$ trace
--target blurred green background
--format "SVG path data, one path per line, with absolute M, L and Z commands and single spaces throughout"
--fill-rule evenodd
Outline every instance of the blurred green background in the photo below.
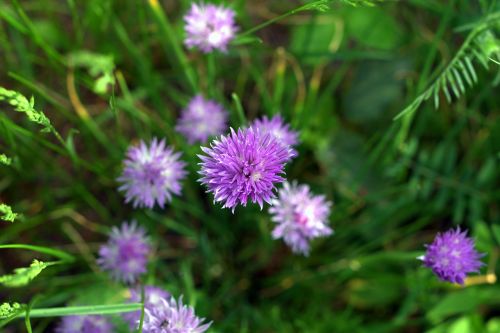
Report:
M 373 7 L 360 4 L 364 1 L 330 1 L 328 11 L 310 10 L 291 15 L 244 38 L 238 38 L 227 54 L 216 53 L 208 56 L 182 47 L 183 17 L 192 1 L 100 0 L 0 0 L 0 86 L 34 97 L 34 109 L 43 111 L 54 127 L 47 133 L 7 103 L 0 101 L 0 152 L 13 159 L 10 165 L 0 165 L 0 200 L 22 215 L 13 223 L 0 221 L 0 244 L 19 243 L 52 247 L 76 256 L 76 263 L 47 268 L 27 286 L 15 288 L 0 287 L 0 301 L 28 303 L 36 296 L 36 307 L 62 306 L 66 304 L 110 304 L 122 302 L 127 291 L 100 273 L 95 263 L 96 252 L 111 227 L 125 220 L 138 219 L 154 240 L 155 250 L 145 282 L 161 286 L 195 306 L 198 315 L 215 321 L 208 332 L 355 332 L 500 333 L 500 287 L 495 279 L 500 248 L 499 179 L 500 133 L 498 53 L 500 49 L 500 2 L 483 0 L 423 0 L 377 1 Z M 222 103 L 230 110 L 232 127 L 241 125 L 231 95 L 239 96 L 247 119 L 280 113 L 300 132 L 299 156 L 287 169 L 287 178 L 309 184 L 315 193 L 324 193 L 334 204 L 330 220 L 336 234 L 314 242 L 310 257 L 294 256 L 282 242 L 271 240 L 272 225 L 266 210 L 256 207 L 238 208 L 234 214 L 219 207 L 197 182 L 198 146 L 190 146 L 172 129 L 180 111 L 198 91 Z M 116 190 L 124 153 L 129 144 L 155 136 L 164 138 L 182 152 L 191 172 L 182 192 L 165 210 L 133 210 Z M 436 233 L 457 225 L 470 230 L 487 266 L 463 288 L 440 282 L 416 260 Z M 473 41 L 476 48 L 491 58 L 486 67 L 472 58 L 478 81 L 448 103 L 442 90 L 437 89 L 440 104 L 436 110 L 433 97 L 397 120 L 392 119 L 437 80 L 476 26 L 490 18 L 487 30 Z M 296 8 L 306 2 L 274 0 L 224 1 L 237 11 L 240 33 Z M 0 274 L 9 274 L 14 268 L 28 266 L 33 258 L 50 261 L 50 256 L 20 249 L 3 249 L 0 253 Z M 33 332 L 50 332 L 58 318 L 32 319 Z M 25 332 L 23 320 L 16 320 L 0 330 L 7 332 Z

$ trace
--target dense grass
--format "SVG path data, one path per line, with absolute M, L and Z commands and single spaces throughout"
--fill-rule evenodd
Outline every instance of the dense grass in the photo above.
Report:
M 499 180 L 500 125 L 499 99 L 500 3 L 494 0 L 430 0 L 376 1 L 374 6 L 351 6 L 364 1 L 314 1 L 317 5 L 254 31 L 261 24 L 301 6 L 301 1 L 232 1 L 241 31 L 228 53 L 203 54 L 183 48 L 183 16 L 191 1 L 101 0 L 0 1 L 0 87 L 34 98 L 34 106 L 25 100 L 23 111 L 9 99 L 0 99 L 0 151 L 9 165 L 1 165 L 0 200 L 19 214 L 13 222 L 1 221 L 0 244 L 25 244 L 43 247 L 26 249 L 20 246 L 1 249 L 0 273 L 9 274 L 17 267 L 28 267 L 33 259 L 56 263 L 44 269 L 30 284 L 16 288 L 0 287 L 1 301 L 32 304 L 32 310 L 69 305 L 105 305 L 122 303 L 127 289 L 113 282 L 96 267 L 95 258 L 111 227 L 134 218 L 147 229 L 156 247 L 143 282 L 161 286 L 195 306 L 198 314 L 214 322 L 209 332 L 453 332 L 500 332 L 500 288 L 496 280 L 500 247 Z M 254 204 L 233 213 L 214 204 L 197 180 L 199 146 L 191 146 L 173 129 L 180 110 L 198 91 L 225 104 L 235 128 L 259 116 L 280 113 L 300 132 L 299 156 L 287 169 L 287 178 L 309 184 L 315 193 L 324 193 L 334 204 L 330 220 L 335 235 L 315 241 L 310 257 L 295 256 L 281 241 L 273 241 L 267 206 L 262 212 Z M 163 136 L 182 153 L 191 174 L 183 183 L 183 194 L 162 210 L 133 209 L 117 191 L 116 177 L 120 174 L 125 151 L 131 143 Z M 487 265 L 462 288 L 440 282 L 416 260 L 436 233 L 457 225 L 471 231 Z M 480 56 L 469 55 L 478 83 L 460 85 L 443 76 L 456 58 L 466 65 L 464 43 L 472 43 Z M 59 318 L 50 316 L 30 319 L 32 332 L 51 331 Z M 15 319 L 0 331 L 25 332 L 25 320 Z M 416 106 L 413 101 L 437 82 L 437 87 Z M 402 117 L 392 120 L 409 105 L 413 106 Z

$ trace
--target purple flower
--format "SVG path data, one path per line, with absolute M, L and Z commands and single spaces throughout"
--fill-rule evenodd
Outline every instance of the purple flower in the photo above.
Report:
M 325 197 L 321 195 L 316 196 L 311 193 L 308 185 L 299 185 L 295 182 L 291 184 L 285 182 L 283 188 L 278 191 L 278 198 L 273 200 L 269 211 L 272 216 L 272 221 L 277 223 L 272 233 L 274 239 L 283 238 L 286 244 L 291 247 L 293 252 L 308 255 L 310 250 L 309 241 L 315 238 L 332 234 L 332 229 L 327 225 L 330 212 L 331 202 L 325 200 Z
M 66 316 L 61 319 L 61 321 L 56 329 L 56 333 L 108 333 L 113 332 L 113 325 L 105 317 L 97 315 L 93 315 L 91 316 Z
M 208 329 L 211 323 L 202 324 L 205 319 L 196 316 L 193 308 L 182 304 L 182 296 L 177 303 L 173 297 L 168 301 L 165 299 L 161 299 L 158 305 L 151 309 L 145 309 L 145 316 L 143 328 L 143 333 L 203 333 Z
M 284 167 L 289 155 L 289 149 L 283 146 L 270 135 L 261 135 L 258 130 L 251 128 L 239 129 L 237 133 L 232 129 L 230 134 L 222 136 L 211 143 L 210 147 L 200 147 L 207 156 L 199 155 L 202 161 L 200 173 L 203 177 L 199 180 L 208 187 L 208 192 L 214 193 L 214 201 L 224 203 L 223 208 L 231 208 L 233 212 L 238 204 L 246 206 L 248 200 L 259 204 L 262 210 L 264 200 L 269 203 L 274 196 L 275 184 L 285 181 L 280 175 L 284 173 Z
M 477 252 L 474 247 L 474 242 L 472 238 L 467 237 L 467 231 L 462 232 L 458 226 L 456 230 L 451 229 L 446 232 L 437 234 L 432 244 L 426 246 L 427 250 L 425 255 L 417 259 L 422 259 L 424 265 L 432 270 L 440 280 L 463 285 L 467 274 L 473 272 L 478 272 L 480 267 L 484 265 L 479 259 L 484 255 Z
M 156 202 L 162 209 L 166 202 L 170 202 L 172 198 L 172 194 L 179 195 L 181 191 L 181 186 L 180 181 L 185 177 L 186 173 L 184 169 L 185 163 L 179 160 L 180 153 L 175 153 L 171 147 L 166 147 L 164 140 L 159 141 L 155 137 L 148 147 L 142 140 L 138 146 L 133 146 L 128 149 L 124 163 L 125 166 L 122 175 L 117 180 L 122 183 L 118 190 L 125 192 L 125 200 L 127 203 L 132 201 L 134 208 L 139 207 L 144 207 L 153 208 Z
M 176 127 L 176 130 L 185 136 L 190 144 L 197 142 L 205 143 L 210 136 L 222 134 L 227 129 L 227 113 L 221 105 L 211 100 L 204 99 L 202 95 L 196 95 L 190 102 L 187 107 L 183 111 Z
M 151 250 L 151 247 L 143 229 L 137 226 L 134 220 L 131 224 L 123 223 L 120 228 L 113 227 L 108 242 L 100 248 L 97 262 L 100 266 L 102 270 L 107 271 L 116 280 L 128 283 L 133 283 L 137 280 L 138 276 L 146 272 L 147 258 Z
M 145 286 L 145 300 L 144 298 L 145 309 L 151 310 L 158 306 L 161 306 L 162 302 L 161 299 L 168 299 L 172 296 L 167 292 L 160 288 L 153 286 Z M 136 329 L 140 320 L 141 312 L 140 310 L 132 312 L 127 312 L 122 314 L 123 319 L 128 323 L 131 329 Z M 129 299 L 131 303 L 141 302 L 141 288 L 135 288 L 130 291 L 131 293 Z
M 286 146 L 290 146 L 290 158 L 297 157 L 297 151 L 292 147 L 298 143 L 298 132 L 291 130 L 289 124 L 285 123 L 283 119 L 280 115 L 276 115 L 270 119 L 266 116 L 255 120 L 251 125 L 251 127 L 258 128 L 261 133 L 265 134 L 269 133 L 271 135 L 281 143 Z
M 184 42 L 190 48 L 197 47 L 206 54 L 216 49 L 226 52 L 228 43 L 233 39 L 238 28 L 235 23 L 234 19 L 236 14 L 232 9 L 222 6 L 218 6 L 211 4 L 206 5 L 193 3 L 189 11 L 184 18 L 185 24 L 185 30 L 187 35 Z

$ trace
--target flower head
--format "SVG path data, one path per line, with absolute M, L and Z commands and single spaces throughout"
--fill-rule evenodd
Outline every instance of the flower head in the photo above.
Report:
M 462 232 L 458 226 L 455 230 L 451 229 L 443 233 L 438 233 L 433 242 L 429 245 L 425 245 L 427 249 L 426 254 L 418 259 L 423 260 L 423 264 L 434 272 L 440 280 L 454 283 L 463 284 L 467 274 L 473 272 L 478 272 L 480 267 L 484 265 L 479 259 L 484 255 L 479 253 L 475 250 L 473 238 L 467 237 L 467 231 Z
M 151 310 L 158 306 L 161 306 L 162 302 L 161 299 L 168 299 L 171 297 L 170 293 L 160 288 L 153 286 L 145 286 L 144 295 L 144 305 L 145 309 Z M 123 319 L 128 323 L 131 329 L 136 329 L 141 315 L 141 310 L 131 312 L 127 312 L 122 314 Z M 141 288 L 132 288 L 130 292 L 129 302 L 136 303 L 141 301 Z
M 272 221 L 277 223 L 272 233 L 274 239 L 283 238 L 286 244 L 291 247 L 293 252 L 308 255 L 310 248 L 309 241 L 317 237 L 328 236 L 334 231 L 327 225 L 330 212 L 331 202 L 326 201 L 324 196 L 319 195 L 315 196 L 310 191 L 309 186 L 305 185 L 299 185 L 295 182 L 291 184 L 285 182 L 283 188 L 278 191 L 278 198 L 274 199 L 269 211 L 272 216 Z
M 254 120 L 251 126 L 258 129 L 263 134 L 269 133 L 271 135 L 281 143 L 286 146 L 290 146 L 290 158 L 297 156 L 297 151 L 292 147 L 298 143 L 298 132 L 291 130 L 289 124 L 285 123 L 283 119 L 280 115 L 276 115 L 270 119 L 266 116 L 259 119 Z
M 157 203 L 162 209 L 166 203 L 172 200 L 172 194 L 179 195 L 181 191 L 181 186 L 180 181 L 185 177 L 186 173 L 184 169 L 185 163 L 179 160 L 180 154 L 173 151 L 172 147 L 166 147 L 164 140 L 158 141 L 155 137 L 152 141 L 149 148 L 142 140 L 139 145 L 130 147 L 127 152 L 127 157 L 124 163 L 125 166 L 122 175 L 117 180 L 122 183 L 118 190 L 125 192 L 125 200 L 127 203 L 132 201 L 134 207 L 145 207 L 152 208 Z
M 161 299 L 158 305 L 150 309 L 145 309 L 145 316 L 143 328 L 143 333 L 204 333 L 212 323 L 203 324 L 204 318 L 200 318 L 196 316 L 192 307 L 184 305 L 181 297 L 177 303 L 173 297 L 168 301 L 165 299 Z
M 264 201 L 269 203 L 274 196 L 275 184 L 285 180 L 280 175 L 284 173 L 284 167 L 289 155 L 289 148 L 283 146 L 273 137 L 269 135 L 261 135 L 258 130 L 250 128 L 235 130 L 231 129 L 231 133 L 213 141 L 210 147 L 201 147 L 206 156 L 199 155 L 201 161 L 201 182 L 207 186 L 209 192 L 214 193 L 214 201 L 224 203 L 223 208 L 231 208 L 233 212 L 238 203 L 245 206 L 249 200 L 262 206 Z
M 236 14 L 232 9 L 211 4 L 206 5 L 193 3 L 189 11 L 184 18 L 186 35 L 185 43 L 189 48 L 196 47 L 205 53 L 209 53 L 215 49 L 226 51 L 229 43 L 234 37 L 238 29 L 234 19 Z
M 113 331 L 113 326 L 106 317 L 97 315 L 90 316 L 67 316 L 63 317 L 55 331 L 57 333 L 108 333 Z
M 189 103 L 187 107 L 183 111 L 176 127 L 176 130 L 184 135 L 190 144 L 197 142 L 204 143 L 211 136 L 222 134 L 227 129 L 227 113 L 222 106 L 212 100 L 208 100 L 197 94 Z
M 125 223 L 121 224 L 121 228 L 113 227 L 108 242 L 99 249 L 99 257 L 97 261 L 102 270 L 107 271 L 116 280 L 128 283 L 133 283 L 137 280 L 138 276 L 146 272 L 147 258 L 151 248 L 148 240 L 143 229 L 137 226 L 135 221 L 129 224 Z

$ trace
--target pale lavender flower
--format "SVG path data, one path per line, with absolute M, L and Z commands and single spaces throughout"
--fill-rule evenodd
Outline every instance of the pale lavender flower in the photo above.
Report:
M 227 121 L 228 115 L 226 110 L 219 104 L 214 101 L 205 99 L 202 95 L 197 95 L 190 101 L 188 105 L 183 111 L 176 127 L 176 130 L 185 136 L 190 144 L 192 144 L 196 142 L 205 143 L 210 136 L 220 135 L 227 130 Z
M 296 181 L 291 184 L 286 181 L 278 193 L 278 197 L 272 201 L 272 205 L 269 210 L 273 222 L 277 223 L 272 233 L 274 239 L 282 238 L 288 246 L 290 246 L 293 252 L 308 255 L 310 250 L 310 241 L 315 238 L 330 235 L 333 231 L 328 225 L 328 219 L 330 212 L 331 202 L 327 201 L 323 195 L 313 195 L 307 185 L 297 185 Z
M 161 306 L 162 302 L 161 299 L 170 299 L 171 296 L 170 293 L 160 288 L 153 286 L 145 286 L 144 295 L 144 303 L 145 309 L 151 310 L 158 306 Z M 128 312 L 122 314 L 123 319 L 126 321 L 131 329 L 136 329 L 140 320 L 141 312 L 139 309 L 138 311 Z M 136 303 L 141 302 L 141 288 L 137 287 L 130 290 L 130 296 L 128 300 L 132 303 Z
M 200 318 L 196 316 L 192 307 L 184 305 L 182 302 L 182 296 L 177 303 L 173 297 L 169 300 L 161 299 L 158 305 L 151 309 L 145 309 L 145 315 L 143 329 L 143 333 L 202 333 L 206 331 L 212 323 L 210 322 L 203 325 L 204 318 Z
M 142 228 L 138 227 L 135 221 L 129 224 L 125 222 L 121 226 L 121 228 L 113 227 L 108 242 L 99 249 L 99 257 L 97 261 L 102 270 L 107 271 L 115 280 L 127 283 L 134 283 L 140 275 L 146 272 L 147 258 L 151 250 L 150 244 L 145 232 Z
M 210 147 L 200 147 L 207 156 L 199 155 L 201 161 L 200 181 L 207 186 L 209 192 L 214 193 L 214 202 L 223 202 L 223 208 L 230 208 L 234 212 L 235 207 L 239 204 L 246 206 L 248 200 L 259 204 L 262 210 L 263 202 L 270 202 L 274 195 L 275 184 L 283 182 L 284 167 L 289 155 L 289 148 L 285 147 L 270 135 L 261 135 L 258 130 L 252 128 L 240 129 L 236 133 L 232 128 L 230 134 L 222 136 L 211 143 Z
M 186 34 L 185 43 L 189 48 L 198 47 L 203 53 L 208 53 L 216 49 L 226 52 L 228 43 L 234 38 L 238 28 L 235 23 L 235 18 L 236 14 L 232 9 L 211 4 L 199 4 L 193 3 L 189 11 L 184 17 Z
M 455 230 L 451 229 L 446 232 L 437 234 L 433 242 L 429 245 L 425 245 L 427 249 L 426 254 L 418 259 L 423 260 L 424 266 L 431 268 L 434 273 L 440 280 L 463 285 L 466 277 L 468 273 L 478 272 L 483 263 L 479 260 L 483 255 L 476 251 L 474 245 L 474 239 L 467 237 L 467 231 L 462 232 L 458 226 Z
M 90 315 L 88 316 L 66 316 L 62 318 L 60 322 L 55 331 L 57 333 L 108 333 L 113 332 L 113 325 L 106 317 L 97 315 Z
M 180 181 L 185 177 L 186 173 L 184 169 L 185 163 L 179 160 L 181 153 L 174 152 L 173 148 L 167 147 L 164 140 L 158 141 L 155 137 L 148 147 L 142 140 L 138 146 L 133 146 L 128 149 L 124 163 L 124 169 L 122 174 L 117 180 L 122 183 L 118 190 L 125 192 L 125 202 L 133 202 L 134 208 L 139 207 L 144 207 L 153 208 L 155 204 L 163 208 L 166 202 L 172 201 L 172 194 L 179 195 L 181 191 L 181 186 Z
M 250 127 L 257 128 L 260 132 L 264 134 L 268 133 L 278 140 L 282 144 L 290 147 L 290 158 L 297 157 L 297 151 L 293 148 L 298 142 L 298 133 L 290 128 L 289 124 L 285 123 L 283 119 L 280 115 L 275 115 L 270 119 L 266 116 L 259 119 L 254 120 Z

